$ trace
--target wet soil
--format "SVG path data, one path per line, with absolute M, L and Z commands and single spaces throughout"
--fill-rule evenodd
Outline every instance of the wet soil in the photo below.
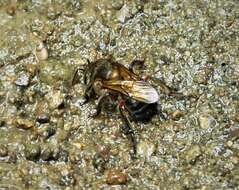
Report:
M 119 0 L 106 1 L 92 0 L 59 0 L 55 1 L 1 0 L 0 5 L 0 149 L 0 189 L 153 189 L 238 189 L 239 183 L 239 37 L 239 5 L 237 1 L 230 0 L 210 1 L 189 1 L 133 0 L 129 1 Z M 130 141 L 121 133 L 122 121 L 117 111 L 110 114 L 105 113 L 96 119 L 88 116 L 95 110 L 96 100 L 82 105 L 85 86 L 81 83 L 71 87 L 72 78 L 76 69 L 84 67 L 88 60 L 93 61 L 110 56 L 127 67 L 134 60 L 144 60 L 146 68 L 143 74 L 151 77 L 150 83 L 157 89 L 160 96 L 158 102 L 165 117 L 156 116 L 146 124 L 133 123 L 138 142 L 136 159 L 132 159 Z M 186 97 L 181 99 L 166 94 L 161 90 L 157 80 L 163 81 Z

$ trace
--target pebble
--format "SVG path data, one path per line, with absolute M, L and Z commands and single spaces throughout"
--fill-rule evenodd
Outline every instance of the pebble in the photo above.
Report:
M 124 1 L 122 0 L 113 0 L 112 4 L 112 8 L 114 8 L 116 10 L 120 10 L 124 4 Z
M 14 120 L 14 124 L 17 128 L 24 129 L 26 130 L 31 128 L 34 127 L 34 122 L 28 119 L 22 118 L 17 118 Z
M 74 71 L 73 67 L 70 66 L 66 64 L 62 64 L 60 60 L 50 59 L 46 61 L 42 61 L 41 64 L 38 64 L 40 72 L 39 73 L 39 80 L 42 82 L 47 84 L 51 86 L 58 87 L 62 86 L 62 83 L 63 81 L 68 82 L 72 80 L 72 78 Z
M 33 77 L 38 73 L 38 69 L 36 65 L 32 64 L 28 64 L 27 66 L 26 64 L 26 69 L 28 73 L 29 73 L 31 77 Z
M 232 155 L 231 160 L 234 165 L 237 165 L 239 162 L 239 156 L 233 156 Z
M 68 131 L 58 128 L 57 127 L 56 135 L 55 133 L 54 138 L 56 138 L 58 142 L 60 142 L 64 141 L 68 139 L 70 134 L 69 133 Z
M 204 73 L 206 72 L 203 71 L 199 72 L 196 76 L 195 81 L 200 84 L 206 85 L 208 81 L 208 76 Z
M 16 12 L 16 6 L 15 5 L 11 5 L 11 4 L 7 7 L 6 12 L 7 14 L 11 16 L 14 16 Z
M 68 174 L 62 175 L 60 178 L 60 185 L 67 186 L 69 186 L 74 185 L 75 181 L 75 179 L 73 175 L 69 173 Z
M 63 148 L 59 153 L 59 160 L 64 162 L 68 162 L 69 160 L 69 152 L 67 150 L 63 150 Z
M 112 169 L 108 171 L 107 174 L 107 178 L 106 180 L 107 184 L 112 185 L 122 185 L 127 183 L 128 179 L 127 174 L 124 173 L 119 170 L 115 169 Z
M 126 22 L 131 16 L 128 6 L 126 4 L 119 10 L 118 15 L 118 20 L 122 23 Z
M 36 57 L 38 61 L 45 60 L 48 58 L 48 52 L 43 42 L 40 41 L 37 46 L 36 48 L 35 55 L 36 53 Z
M 36 118 L 36 121 L 42 124 L 44 123 L 48 123 L 50 120 L 49 111 L 48 107 L 49 107 L 47 102 L 41 101 L 40 103 L 39 101 L 36 107 L 35 114 L 34 114 Z
M 12 152 L 8 152 L 8 158 L 9 156 L 8 161 L 10 163 L 16 163 L 18 159 L 15 151 L 10 151 Z
M 149 141 L 144 141 L 140 142 L 137 146 L 137 154 L 141 157 L 146 159 L 149 160 L 152 155 L 155 151 L 155 144 L 154 144 Z
M 75 184 L 75 180 L 74 176 L 70 167 L 61 167 L 60 170 L 61 175 L 60 176 L 60 185 L 65 186 L 71 186 Z
M 186 161 L 189 162 L 195 162 L 197 158 L 201 155 L 201 150 L 199 146 L 200 145 L 194 145 L 186 152 L 185 157 Z
M 108 146 L 102 145 L 98 145 L 97 147 L 97 151 L 100 156 L 105 160 L 108 160 L 110 155 L 110 147 Z
M 17 86 L 26 87 L 28 86 L 30 82 L 30 78 L 29 74 L 23 71 L 21 72 L 20 73 L 18 77 L 15 82 L 15 83 Z
M 75 164 L 79 166 L 81 163 L 82 165 L 82 158 L 81 154 L 76 151 L 70 154 L 69 155 L 69 161 L 73 164 Z
M 60 154 L 60 149 L 58 147 L 54 147 L 47 145 L 43 147 L 41 153 L 41 159 L 44 161 L 57 160 L 59 158 Z
M 101 172 L 103 172 L 105 170 L 106 166 L 104 165 L 106 165 L 106 161 L 98 154 L 95 154 L 92 161 L 92 166 L 93 164 L 94 168 Z
M 42 135 L 41 133 L 42 136 L 45 140 L 49 138 L 55 134 L 56 133 L 56 129 L 52 126 L 46 126 L 42 127 L 44 128 L 42 131 Z
M 41 149 L 39 145 L 37 144 L 27 144 L 25 147 L 25 155 L 26 159 L 33 161 L 34 161 L 38 160 L 41 152 Z
M 46 95 L 50 108 L 55 109 L 62 104 L 64 100 L 64 96 L 62 92 L 59 90 L 53 90 L 51 91 Z
M 6 146 L 4 145 L 0 145 L 0 157 L 4 157 L 8 155 L 8 150 Z
M 44 147 L 41 152 L 41 159 L 44 161 L 48 161 L 53 159 L 53 151 L 49 148 L 51 147 Z
M 232 147 L 233 143 L 233 142 L 229 140 L 226 144 L 227 144 L 228 147 Z
M 229 134 L 230 140 L 234 141 L 235 140 L 239 138 L 239 128 L 234 128 L 236 129 L 232 129 Z
M 215 119 L 211 116 L 209 115 L 200 115 L 199 118 L 200 127 L 203 129 L 207 129 L 214 126 L 216 123 Z
M 239 113 L 236 113 L 235 117 L 234 115 L 234 120 L 237 122 L 239 122 Z
M 179 110 L 175 110 L 172 114 L 172 118 L 173 120 L 177 120 L 181 118 L 183 116 L 183 112 Z
M 195 82 L 199 83 L 197 84 L 207 85 L 210 78 L 212 74 L 212 68 L 208 67 L 206 67 L 204 68 L 198 72 L 195 76 Z

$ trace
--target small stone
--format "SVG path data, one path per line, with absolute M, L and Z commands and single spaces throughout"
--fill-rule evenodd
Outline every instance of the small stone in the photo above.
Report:
M 237 122 L 239 122 L 239 113 L 236 113 L 235 117 L 234 115 L 234 120 Z
M 172 114 L 172 118 L 173 120 L 177 120 L 181 118 L 183 116 L 183 112 L 179 110 L 175 110 Z
M 49 107 L 47 102 L 42 101 L 38 103 L 36 107 L 35 114 L 34 114 L 36 118 L 36 121 L 42 124 L 44 123 L 48 123 L 50 120 L 49 111 L 48 107 Z
M 12 152 L 8 152 L 8 158 L 9 156 L 8 161 L 8 162 L 12 163 L 16 163 L 18 158 L 17 157 L 16 152 L 14 151 L 10 151 Z
M 98 145 L 97 147 L 97 151 L 100 156 L 105 160 L 108 160 L 110 155 L 110 147 L 103 145 Z
M 7 7 L 6 11 L 8 15 L 13 16 L 15 15 L 16 11 L 16 6 L 15 5 L 11 5 Z
M 42 135 L 44 139 L 47 139 L 54 135 L 56 133 L 56 129 L 52 126 L 46 126 L 42 127 L 44 128 L 41 135 Z
M 30 77 L 29 74 L 23 71 L 24 72 L 21 72 L 15 82 L 15 84 L 19 86 L 26 87 L 28 86 L 30 81 Z
M 47 123 L 49 123 L 50 119 L 47 115 L 40 115 L 40 116 L 36 118 L 36 121 L 42 124 Z
M 197 158 L 201 155 L 201 150 L 199 146 L 200 145 L 194 145 L 186 152 L 185 157 L 186 161 L 190 163 L 191 163 L 195 162 Z
M 200 127 L 203 129 L 207 129 L 215 125 L 216 123 L 215 119 L 211 116 L 209 115 L 200 115 L 199 118 Z
M 69 155 L 69 159 L 72 164 L 80 165 L 82 162 L 82 157 L 80 153 L 75 152 L 70 154 Z
M 59 142 L 60 142 L 64 141 L 68 139 L 70 134 L 69 133 L 68 131 L 58 128 L 57 127 L 57 131 L 55 135 L 54 136 L 55 139 Z M 82 146 L 80 147 L 83 149 L 84 149 Z M 73 144 L 75 145 L 74 142 Z
M 43 161 L 47 161 L 56 160 L 59 158 L 60 153 L 60 149 L 58 147 L 54 147 L 47 145 L 43 147 L 41 153 L 41 158 Z
M 66 150 L 61 150 L 59 153 L 59 160 L 64 162 L 68 162 L 69 160 L 69 152 Z
M 231 130 L 229 134 L 229 136 L 232 141 L 238 139 L 239 137 L 239 128 L 234 128 L 236 129 Z
M 6 146 L 4 145 L 0 145 L 0 157 L 4 157 L 8 155 L 8 150 Z
M 33 130 L 29 136 L 28 135 L 28 140 L 31 141 L 36 141 L 38 139 L 39 135 L 37 131 L 35 129 L 34 132 Z
M 74 176 L 70 173 L 68 173 L 66 174 L 61 176 L 60 179 L 60 185 L 65 186 L 70 186 L 74 185 L 75 181 L 75 180 Z
M 232 141 L 228 141 L 227 144 L 228 147 L 232 147 L 233 143 Z
M 41 149 L 39 145 L 37 144 L 27 144 L 25 148 L 25 155 L 26 159 L 33 161 L 34 161 L 38 160 L 41 152 Z
M 70 66 L 66 64 L 62 64 L 60 60 L 55 60 L 49 59 L 49 60 L 41 62 L 41 64 L 38 64 L 39 68 L 40 71 L 38 76 L 40 81 L 47 84 L 51 86 L 58 86 L 62 84 L 62 82 L 68 82 L 73 79 L 72 78 L 74 70 L 73 67 L 68 67 Z M 51 89 L 50 89 L 51 91 L 53 90 Z M 48 96 L 48 94 L 45 95 Z M 56 91 L 55 89 L 54 91 Z
M 234 165 L 237 165 L 239 162 L 239 156 L 233 156 L 232 155 L 231 160 Z
M 14 122 L 14 123 L 17 128 L 24 129 L 29 129 L 35 126 L 34 125 L 34 124 L 31 120 L 23 118 L 17 118 Z
M 154 144 L 149 141 L 144 141 L 140 142 L 137 146 L 137 153 L 140 157 L 145 158 L 148 160 L 149 160 L 152 155 L 155 151 L 155 144 Z
M 41 158 L 44 162 L 45 161 L 53 160 L 53 151 L 49 148 L 51 147 L 44 147 L 42 150 L 41 154 Z
M 36 49 L 36 53 L 35 51 L 36 57 L 38 61 L 45 60 L 48 58 L 48 52 L 43 42 L 39 41 L 37 46 Z
M 122 0 L 113 0 L 112 4 L 112 8 L 114 8 L 116 10 L 120 10 L 124 4 L 124 1 Z
M 105 170 L 106 166 L 104 165 L 106 165 L 106 161 L 98 154 L 95 154 L 95 155 L 92 161 L 92 166 L 93 164 L 94 168 L 101 172 L 103 172 Z
M 207 75 L 202 71 L 203 72 L 201 72 L 196 75 L 196 79 L 195 79 L 197 83 L 201 84 L 206 85 L 208 81 Z
M 60 90 L 52 90 L 54 91 L 50 91 L 47 95 L 47 98 L 50 108 L 55 109 L 59 107 L 63 102 L 64 100 L 64 96 Z
M 212 72 L 212 68 L 208 67 L 206 67 L 204 68 L 198 72 L 195 76 L 195 82 L 199 83 L 197 84 L 207 85 L 208 82 L 211 76 Z
M 29 73 L 31 77 L 33 77 L 37 74 L 38 70 L 37 66 L 33 64 L 28 64 L 27 66 L 26 64 L 26 69 L 28 73 Z
M 126 4 L 119 10 L 118 15 L 118 19 L 121 23 L 125 23 L 131 16 L 128 6 Z
M 106 180 L 107 184 L 112 185 L 121 185 L 126 184 L 128 179 L 127 174 L 124 173 L 119 170 L 113 169 L 111 171 L 110 169 L 107 173 L 107 178 Z

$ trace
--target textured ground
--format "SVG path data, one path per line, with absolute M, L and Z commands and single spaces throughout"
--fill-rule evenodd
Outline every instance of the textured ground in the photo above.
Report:
M 32 1 L 22 0 L 0 0 L 0 153 L 0 189 L 154 189 L 238 189 L 239 175 L 239 37 L 239 5 L 236 0 L 204 1 L 186 1 L 134 0 L 130 1 L 116 0 L 109 1 L 103 0 L 65 0 L 50 1 L 36 0 Z M 170 97 L 160 91 L 158 84 L 154 83 L 160 95 L 159 103 L 167 119 L 163 120 L 156 116 L 148 124 L 135 124 L 138 138 L 137 159 L 132 160 L 130 156 L 130 142 L 120 133 L 121 120 L 117 112 L 111 116 L 103 115 L 96 119 L 87 118 L 95 107 L 95 101 L 83 106 L 78 106 L 83 100 L 84 85 L 80 84 L 71 87 L 70 83 L 75 69 L 87 63 L 87 59 L 93 61 L 109 55 L 126 66 L 135 59 L 144 59 L 147 68 L 145 74 L 164 81 L 168 86 L 175 88 L 189 98 L 181 99 Z

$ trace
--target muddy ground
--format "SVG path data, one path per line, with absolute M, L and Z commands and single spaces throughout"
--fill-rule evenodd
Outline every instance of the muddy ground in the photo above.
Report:
M 54 1 L 1 0 L 0 7 L 0 189 L 153 189 L 238 189 L 239 183 L 239 45 L 239 3 L 235 0 L 201 0 L 197 1 L 131 0 L 101 0 L 58 0 Z M 82 105 L 85 86 L 81 83 L 71 87 L 71 80 L 76 69 L 84 67 L 88 60 L 92 61 L 110 56 L 127 67 L 134 60 L 145 60 L 146 68 L 143 73 L 154 79 L 160 79 L 186 97 L 181 99 L 165 94 L 154 80 L 149 81 L 159 92 L 159 104 L 165 117 L 155 116 L 148 124 L 133 123 L 138 142 L 136 159 L 132 159 L 130 142 L 121 132 L 122 121 L 118 112 L 105 113 L 94 119 L 88 116 L 95 110 L 96 100 Z

